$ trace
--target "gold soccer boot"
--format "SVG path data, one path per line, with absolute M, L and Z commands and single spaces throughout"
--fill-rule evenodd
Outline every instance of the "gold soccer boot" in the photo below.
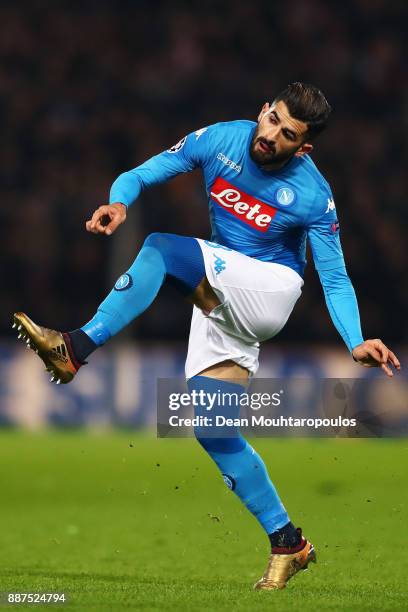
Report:
M 12 327 L 17 329 L 18 333 L 18 337 L 25 341 L 27 348 L 31 348 L 37 353 L 44 363 L 47 371 L 51 373 L 51 382 L 66 384 L 72 380 L 83 363 L 78 362 L 75 358 L 72 351 L 68 334 L 46 328 L 36 324 L 24 313 L 18 312 L 14 314 Z
M 314 547 L 311 543 L 301 536 L 301 530 L 297 529 L 301 538 L 301 543 L 294 549 L 279 547 L 273 547 L 268 564 L 263 576 L 253 587 L 257 590 L 275 590 L 284 588 L 291 577 L 301 570 L 306 570 L 309 562 L 316 562 L 316 555 Z

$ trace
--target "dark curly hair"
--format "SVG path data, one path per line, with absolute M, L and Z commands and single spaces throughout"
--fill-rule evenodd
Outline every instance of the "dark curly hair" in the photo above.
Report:
M 325 129 L 330 114 L 332 110 L 323 93 L 316 87 L 309 84 L 298 82 L 294 82 L 289 85 L 275 97 L 274 102 L 283 101 L 287 106 L 291 116 L 296 119 L 305 122 L 308 127 L 307 136 L 310 140 L 314 138 Z

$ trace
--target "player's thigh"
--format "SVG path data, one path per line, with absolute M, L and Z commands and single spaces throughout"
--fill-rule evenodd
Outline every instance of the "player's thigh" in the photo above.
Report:
M 220 299 L 214 291 L 206 276 L 204 277 L 194 291 L 188 298 L 193 304 L 199 308 L 206 314 L 207 314 L 217 306 L 221 304 Z
M 232 250 L 204 241 L 199 241 L 203 252 L 208 281 L 221 303 L 209 312 L 209 317 L 227 332 L 240 336 L 245 341 L 261 341 L 276 335 L 285 324 L 297 300 L 301 294 L 302 278 L 291 268 L 278 264 L 261 261 Z

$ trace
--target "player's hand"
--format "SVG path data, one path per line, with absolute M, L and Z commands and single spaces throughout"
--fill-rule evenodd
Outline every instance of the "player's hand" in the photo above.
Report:
M 117 228 L 121 224 L 126 220 L 126 206 L 121 203 L 112 203 L 114 204 L 100 206 L 93 214 L 91 219 L 85 222 L 87 231 L 97 234 L 99 233 L 107 235 L 111 235 Z
M 365 367 L 381 367 L 387 376 L 391 377 L 394 375 L 390 366 L 392 366 L 398 371 L 402 368 L 399 361 L 395 354 L 379 339 L 371 339 L 363 342 L 352 350 L 352 355 L 357 362 Z

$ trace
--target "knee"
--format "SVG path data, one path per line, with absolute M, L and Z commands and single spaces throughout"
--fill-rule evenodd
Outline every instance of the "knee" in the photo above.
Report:
M 143 246 L 147 246 L 156 248 L 159 250 L 166 243 L 167 239 L 167 234 L 158 232 L 154 232 L 154 233 L 149 234 L 145 240 Z
M 193 432 L 194 430 L 194 435 L 198 443 L 208 452 L 210 448 L 214 438 L 211 438 L 211 428 L 203 426 L 195 426 Z
M 211 430 L 210 432 L 204 428 L 197 428 L 194 429 L 194 434 L 198 443 L 202 446 L 205 451 L 210 454 L 215 453 L 231 454 L 241 452 L 245 447 L 246 443 L 243 437 L 239 434 L 233 437 L 219 438 L 211 437 Z
M 181 247 L 179 239 L 181 237 L 167 233 L 155 232 L 148 235 L 144 243 L 143 247 L 153 247 L 160 253 L 166 265 L 170 267 L 175 261 L 179 261 L 184 255 L 184 251 Z

